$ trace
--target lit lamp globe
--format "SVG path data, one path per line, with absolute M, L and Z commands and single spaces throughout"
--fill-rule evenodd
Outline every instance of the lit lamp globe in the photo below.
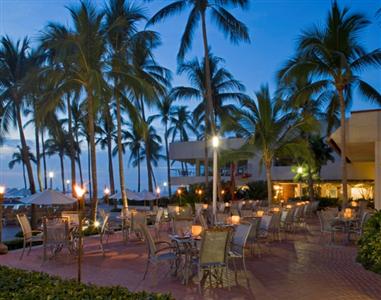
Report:
M 160 187 L 157 187 L 156 190 L 156 194 L 159 196 L 161 192 L 161 191 Z
M 105 196 L 109 196 L 110 192 L 110 190 L 107 186 L 104 190 L 104 194 Z

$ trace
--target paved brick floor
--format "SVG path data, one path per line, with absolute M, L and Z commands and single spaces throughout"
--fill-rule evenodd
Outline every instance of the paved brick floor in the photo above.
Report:
M 381 299 L 381 276 L 365 270 L 355 261 L 356 249 L 354 245 L 344 246 L 340 240 L 335 245 L 331 245 L 320 237 L 315 219 L 309 225 L 309 232 L 289 235 L 286 241 L 271 243 L 263 252 L 261 257 L 256 256 L 248 258 L 247 263 L 249 272 L 247 281 L 242 271 L 238 273 L 238 285 L 233 279 L 231 290 L 221 288 L 206 290 L 201 298 L 196 286 L 193 282 L 186 286 L 182 285 L 179 279 L 170 276 L 165 276 L 168 270 L 167 266 L 160 267 L 157 286 L 154 285 L 152 275 L 142 282 L 146 256 L 146 252 L 144 244 L 138 241 L 131 241 L 127 244 L 121 242 L 119 234 L 114 235 L 107 246 L 107 252 L 104 258 L 99 251 L 96 237 L 87 238 L 85 242 L 86 255 L 83 263 L 84 267 L 83 274 L 84 281 L 102 285 L 120 285 L 125 286 L 132 290 L 146 290 L 162 292 L 171 292 L 176 299 L 289 299 Z M 42 247 L 34 247 L 30 255 L 21 260 L 18 259 L 20 251 L 13 251 L 5 256 L 0 256 L 0 264 L 31 270 L 43 271 L 67 278 L 74 278 L 76 273 L 76 262 L 74 258 L 63 254 L 59 257 L 42 264 Z

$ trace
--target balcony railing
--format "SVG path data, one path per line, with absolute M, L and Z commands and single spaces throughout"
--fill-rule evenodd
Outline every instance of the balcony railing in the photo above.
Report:
M 182 169 L 183 168 L 172 168 L 171 171 L 171 176 L 176 177 L 190 177 L 197 176 L 196 173 L 197 175 L 195 166 Z M 248 166 L 241 166 L 236 169 L 235 177 L 243 177 L 248 175 Z M 220 171 L 220 175 L 223 177 L 230 177 L 231 175 L 231 169 L 227 167 L 225 168 L 221 168 Z M 204 169 L 205 168 L 200 168 L 200 173 L 198 176 L 205 176 Z M 210 167 L 209 170 L 208 176 L 212 176 L 213 174 L 212 167 Z

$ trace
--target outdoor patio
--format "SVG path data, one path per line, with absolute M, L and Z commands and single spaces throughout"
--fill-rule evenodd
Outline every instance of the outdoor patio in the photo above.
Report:
M 365 270 L 362 266 L 355 261 L 356 249 L 354 245 L 342 245 L 340 237 L 333 246 L 328 243 L 328 239 L 322 243 L 317 218 L 313 218 L 308 224 L 309 233 L 290 234 L 287 241 L 269 243 L 269 252 L 265 248 L 261 256 L 248 256 L 247 263 L 249 283 L 248 285 L 243 272 L 238 273 L 238 286 L 234 279 L 234 271 L 230 277 L 232 287 L 230 292 L 227 288 L 204 289 L 204 299 L 337 299 L 380 299 L 381 291 L 381 276 Z M 168 267 L 164 265 L 159 269 L 156 287 L 153 278 L 153 268 L 151 268 L 147 278 L 142 281 L 147 255 L 146 247 L 144 242 L 132 239 L 127 243 L 122 242 L 122 236 L 118 233 L 111 236 L 109 242 L 105 247 L 106 253 L 104 257 L 100 251 L 98 238 L 94 236 L 85 238 L 85 256 L 83 262 L 83 281 L 100 285 L 119 285 L 124 286 L 133 291 L 145 290 L 166 293 L 170 292 L 176 299 L 201 299 L 196 284 L 191 281 L 188 286 L 181 284 L 181 280 L 170 275 L 164 276 L 168 271 Z M 29 256 L 19 259 L 21 250 L 13 251 L 0 259 L 0 264 L 23 269 L 41 271 L 67 278 L 76 278 L 77 262 L 75 257 L 67 255 L 66 250 L 52 260 L 42 263 L 42 246 L 34 247 Z M 163 231 L 162 238 L 167 235 Z

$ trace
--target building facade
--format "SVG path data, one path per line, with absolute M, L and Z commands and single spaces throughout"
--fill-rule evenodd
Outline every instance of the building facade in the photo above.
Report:
M 375 199 L 376 207 L 381 208 L 380 192 L 381 168 L 381 110 L 353 112 L 347 122 L 347 144 L 348 194 L 351 199 Z M 184 186 L 205 182 L 205 170 L 204 166 L 205 156 L 205 141 L 192 141 L 170 143 L 170 159 L 179 162 L 180 167 L 171 170 L 171 176 L 172 184 L 176 186 Z M 342 193 L 341 187 L 340 148 L 340 127 L 329 137 L 328 142 L 334 150 L 333 155 L 335 159 L 334 162 L 329 162 L 321 168 L 320 181 L 314 185 L 321 197 L 339 198 Z M 296 174 L 291 171 L 292 164 L 273 164 L 272 169 L 272 176 L 274 183 L 275 196 L 285 200 L 296 197 L 300 197 L 302 193 L 306 193 L 304 184 L 293 181 Z M 261 166 L 259 157 L 255 156 L 247 160 L 237 161 L 235 171 L 235 179 L 238 186 L 254 181 L 265 180 L 265 169 Z M 220 151 L 231 149 L 238 149 L 244 144 L 244 140 L 239 138 L 223 139 L 220 146 Z M 231 169 L 227 166 L 220 168 L 222 181 L 230 181 Z M 212 148 L 208 147 L 209 151 L 208 155 L 209 163 L 208 173 L 210 182 L 212 178 Z

